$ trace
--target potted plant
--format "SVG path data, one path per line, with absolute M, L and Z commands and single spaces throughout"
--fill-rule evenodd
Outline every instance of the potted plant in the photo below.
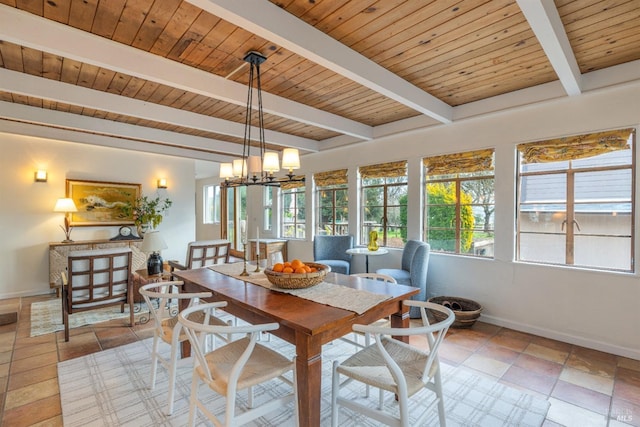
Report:
M 127 217 L 132 216 L 138 232 L 138 235 L 142 237 L 145 231 L 149 229 L 154 229 L 163 221 L 163 213 L 169 209 L 173 202 L 168 198 L 161 199 L 160 196 L 154 198 L 150 198 L 147 196 L 141 196 L 132 203 L 129 202 L 122 207 L 123 212 Z

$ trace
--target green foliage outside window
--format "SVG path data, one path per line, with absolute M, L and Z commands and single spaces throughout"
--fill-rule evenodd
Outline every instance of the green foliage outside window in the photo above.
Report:
M 456 252 L 456 193 L 454 184 L 435 183 L 427 184 L 428 206 L 428 240 L 433 250 L 437 250 L 449 252 Z M 461 190 L 460 195 L 460 252 L 465 253 L 469 251 L 473 242 L 473 232 L 475 221 L 471 205 L 473 196 Z

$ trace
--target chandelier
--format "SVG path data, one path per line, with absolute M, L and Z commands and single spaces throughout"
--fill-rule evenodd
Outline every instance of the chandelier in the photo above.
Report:
M 220 177 L 225 179 L 221 186 L 232 187 L 258 185 L 279 187 L 283 182 L 298 181 L 304 181 L 304 177 L 294 177 L 293 170 L 300 168 L 299 151 L 294 148 L 284 148 L 282 155 L 282 167 L 289 170 L 285 178 L 273 175 L 280 170 L 279 154 L 274 151 L 266 151 L 260 72 L 260 66 L 267 58 L 258 52 L 251 51 L 244 56 L 244 61 L 250 64 L 243 144 L 242 158 L 234 160 L 230 163 L 220 163 Z M 251 155 L 251 135 L 253 111 L 254 81 L 256 86 L 257 104 L 259 153 L 258 155 Z

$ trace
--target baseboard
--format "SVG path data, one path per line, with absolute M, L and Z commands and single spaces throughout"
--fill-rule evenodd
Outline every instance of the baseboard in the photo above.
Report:
M 553 330 L 542 328 L 505 319 L 493 316 L 482 314 L 478 320 L 484 322 L 495 325 L 500 326 L 519 331 L 533 334 L 539 336 L 564 342 L 608 353 L 633 359 L 640 360 L 640 349 L 636 349 L 615 345 L 578 336 L 564 333 Z

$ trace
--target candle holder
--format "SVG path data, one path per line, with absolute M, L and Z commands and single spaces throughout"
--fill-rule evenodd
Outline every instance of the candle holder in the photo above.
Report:
M 260 255 L 258 252 L 256 255 L 256 270 L 255 268 L 254 272 L 259 272 L 261 271 L 259 263 L 260 261 Z
M 239 275 L 242 276 L 248 276 L 250 275 L 247 270 L 247 265 L 246 246 L 246 241 L 244 241 L 242 242 L 243 246 L 243 250 L 244 256 L 243 254 L 244 265 L 243 272 Z

